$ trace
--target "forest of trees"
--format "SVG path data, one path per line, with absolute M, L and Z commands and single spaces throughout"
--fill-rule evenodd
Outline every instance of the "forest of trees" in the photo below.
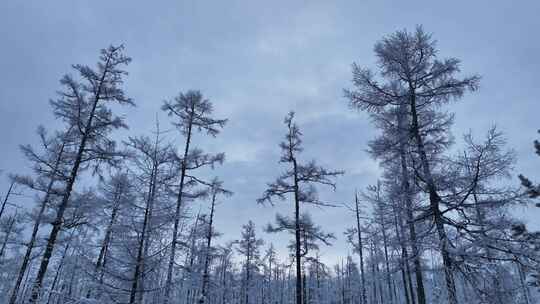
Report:
M 352 64 L 352 84 L 344 84 L 343 108 L 367 112 L 378 135 L 368 143 L 369 154 L 380 164 L 382 175 L 370 185 L 360 185 L 348 203 L 320 199 L 319 188 L 335 189 L 347 168 L 328 169 L 303 156 L 302 128 L 294 119 L 303 113 L 284 113 L 283 140 L 274 147 L 282 156 L 274 161 L 283 171 L 252 204 L 287 204 L 290 214 L 276 213 L 274 223 L 245 222 L 239 236 L 223 236 L 215 227 L 215 221 L 226 206 L 232 193 L 224 180 L 208 176 L 225 161 L 225 153 L 209 154 L 197 146 L 203 138 L 216 138 L 227 125 L 227 118 L 215 117 L 213 103 L 198 90 L 184 91 L 162 103 L 161 110 L 169 116 L 166 128 L 183 139 L 172 143 L 164 134 L 164 122 L 157 122 L 147 135 L 132 135 L 118 142 L 113 133 L 127 126 L 121 108 L 136 105 L 123 89 L 130 59 L 121 45 L 102 49 L 96 66 L 73 65 L 73 70 L 61 79 L 58 95 L 50 101 L 51 111 L 62 126 L 54 131 L 38 126 L 39 146 L 21 145 L 20 149 L 33 171 L 29 176 L 12 172 L 0 206 L 0 303 L 15 303 L 260 304 L 537 304 L 540 284 L 540 232 L 532 231 L 510 211 L 516 206 L 540 207 L 540 186 L 526 177 L 530 172 L 514 172 L 515 152 L 506 145 L 505 134 L 493 126 L 482 139 L 466 133 L 458 150 L 450 130 L 454 122 L 451 104 L 479 88 L 479 75 L 461 75 L 459 59 L 442 57 L 433 37 L 419 25 L 414 31 L 401 30 L 386 36 L 375 44 L 376 70 Z M 334 233 L 315 222 L 309 211 L 313 208 L 345 208 L 351 216 L 340 220 L 350 223 L 348 230 Z M 351 250 L 331 266 L 321 261 L 321 247 L 331 245 L 337 237 L 346 239 Z M 280 233 L 291 240 L 287 248 L 279 248 L 264 240 L 266 234 Z M 21 196 L 34 198 L 33 206 L 20 205 Z M 534 142 L 536 153 L 540 155 L 540 142 Z

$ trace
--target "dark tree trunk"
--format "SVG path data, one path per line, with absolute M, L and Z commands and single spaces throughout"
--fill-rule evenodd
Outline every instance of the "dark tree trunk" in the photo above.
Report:
M 94 98 L 91 110 L 85 126 L 84 131 L 76 156 L 73 167 L 67 180 L 66 186 L 61 203 L 59 204 L 58 209 L 47 243 L 37 275 L 32 288 L 32 293 L 28 303 L 36 303 L 38 300 L 44 278 L 46 274 L 50 259 L 52 255 L 57 238 L 63 224 L 63 216 L 68 206 L 70 197 L 77 177 L 88 138 L 89 133 L 91 129 L 97 105 L 101 97 L 101 93 L 102 87 L 109 68 L 110 57 L 108 57 L 103 72 L 99 81 L 98 88 Z
M 1 261 L 8 243 L 12 230 L 16 220 L 16 214 L 10 218 L 10 219 L 4 240 L 0 248 L 0 261 Z
M 387 284 L 389 300 L 389 303 L 391 304 L 393 303 L 391 275 L 390 270 L 388 252 L 386 229 L 384 222 L 385 220 L 383 215 L 383 211 L 381 208 L 381 219 L 380 217 L 381 225 L 381 230 L 383 238 L 384 255 L 385 261 L 385 272 Z M 380 198 L 378 192 L 377 195 L 377 199 L 379 200 Z
M 400 110 L 398 118 L 398 125 L 400 136 L 399 152 L 400 156 L 401 172 L 401 179 L 402 183 L 404 200 L 406 205 L 406 213 L 409 230 L 410 244 L 412 252 L 417 290 L 418 304 L 426 304 L 425 287 L 424 289 L 423 278 L 420 260 L 420 253 L 418 248 L 414 217 L 413 212 L 413 207 L 410 187 L 408 170 L 406 156 L 406 141 L 408 138 L 404 124 L 404 113 Z M 413 303 L 414 304 L 414 297 L 412 297 Z M 413 285 L 410 281 L 409 285 Z M 412 289 L 411 294 L 412 296 Z
M 172 285 L 172 277 L 174 265 L 174 260 L 176 253 L 176 244 L 178 235 L 180 216 L 183 199 L 184 182 L 187 168 L 187 154 L 188 156 L 191 141 L 193 118 L 191 118 L 187 132 L 187 134 L 182 162 L 181 165 L 181 171 L 179 188 L 177 196 L 177 202 L 176 207 L 174 224 L 171 247 L 171 252 L 168 265 L 166 282 L 164 300 L 164 304 L 168 304 Z M 194 109 L 192 106 L 191 110 L 193 116 Z
M 361 304 L 367 304 L 367 299 L 365 281 L 364 261 L 363 250 L 363 244 L 361 231 L 360 216 L 359 202 L 357 192 L 355 195 L 355 204 L 356 222 L 357 226 L 358 246 L 358 251 L 360 260 L 360 264 L 361 286 Z
M 10 196 L 14 186 L 15 182 L 16 181 L 12 181 L 10 185 L 2 203 L 2 205 L 0 208 L 0 220 L 2 217 L 4 212 Z
M 156 181 L 157 169 L 155 166 L 152 171 L 150 183 L 148 191 L 148 198 L 146 204 L 145 211 L 139 244 L 138 243 L 137 258 L 133 278 L 132 286 L 130 294 L 130 298 L 129 303 L 131 304 L 135 303 L 136 297 L 138 292 L 140 288 L 139 284 L 144 261 L 145 257 L 144 254 L 145 242 L 147 239 L 148 228 L 150 219 L 151 211 L 153 207 L 153 204 L 156 186 Z M 141 293 L 144 291 L 140 291 Z
M 21 264 L 15 284 L 11 292 L 9 304 L 15 304 L 19 290 L 21 284 L 30 260 L 31 254 L 34 247 L 37 236 L 43 215 L 48 204 L 55 181 L 54 177 L 57 173 L 60 162 L 64 152 L 65 144 L 66 143 L 62 143 L 60 150 L 55 161 L 54 167 L 53 171 L 52 176 L 47 187 L 47 190 L 43 199 L 36 219 L 34 225 L 31 235 L 30 240 L 26 246 L 27 246 L 23 260 Z
M 293 159 L 294 181 L 294 188 L 295 210 L 295 242 L 296 276 L 296 304 L 302 304 L 302 282 L 301 259 L 301 242 L 300 219 L 300 203 L 299 192 L 297 164 L 296 159 Z
M 398 217 L 398 211 L 393 205 L 394 219 L 394 224 L 396 232 L 396 236 L 399 242 L 401 251 L 401 273 L 403 285 L 403 290 L 406 304 L 410 304 L 411 302 L 409 293 L 408 282 L 406 273 L 406 269 L 408 272 L 408 267 L 405 267 L 405 264 L 408 263 L 408 258 L 405 244 L 405 240 L 403 238 L 403 230 L 401 217 Z M 398 226 L 398 218 L 400 224 Z M 414 304 L 414 298 L 412 303 Z
M 445 229 L 443 216 L 440 210 L 441 199 L 438 193 L 431 171 L 424 145 L 423 139 L 420 134 L 416 102 L 416 94 L 411 86 L 410 91 L 410 104 L 412 119 L 412 132 L 415 139 L 422 166 L 425 181 L 428 189 L 431 212 L 432 212 L 439 239 L 439 247 L 443 261 L 444 271 L 449 304 L 458 304 L 452 261 L 448 248 L 449 243 Z
M 103 284 L 104 264 L 108 250 L 112 235 L 112 230 L 116 220 L 117 215 L 119 208 L 118 198 L 121 194 L 116 191 L 115 198 L 114 207 L 111 214 L 111 217 L 107 226 L 104 238 L 103 239 L 99 254 L 96 263 L 94 271 L 96 276 L 97 276 L 100 287 Z M 90 299 L 92 291 L 92 286 L 88 291 L 86 297 Z
M 65 247 L 58 265 L 52 284 L 50 288 L 50 292 L 48 296 L 47 303 L 48 304 L 50 303 L 52 293 L 53 293 L 60 277 L 60 275 L 63 269 L 64 263 L 66 256 L 71 244 L 71 238 L 72 240 L 73 231 L 68 242 Z
M 215 209 L 216 193 L 215 191 L 212 196 L 210 216 L 209 220 L 208 229 L 205 258 L 204 265 L 204 269 L 202 287 L 201 296 L 198 303 L 202 304 L 205 303 L 207 297 L 209 281 L 209 273 L 210 255 L 211 243 L 213 231 L 212 227 L 213 223 L 214 213 Z

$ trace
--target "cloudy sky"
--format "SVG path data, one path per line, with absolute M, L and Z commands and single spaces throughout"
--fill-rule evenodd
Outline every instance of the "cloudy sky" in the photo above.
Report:
M 169 123 L 159 109 L 162 101 L 188 89 L 200 89 L 215 105 L 217 117 L 229 118 L 229 124 L 217 139 L 194 138 L 197 145 L 210 151 L 225 151 L 227 163 L 215 171 L 236 194 L 218 208 L 217 228 L 225 233 L 224 240 L 239 237 L 240 225 L 252 219 L 260 226 L 272 220 L 276 211 L 287 213 L 292 211 L 292 204 L 282 203 L 273 208 L 259 206 L 254 202 L 268 183 L 283 169 L 276 166 L 279 158 L 278 144 L 284 132 L 282 121 L 287 111 L 294 110 L 305 135 L 305 159 L 315 158 L 328 167 L 344 169 L 347 174 L 339 179 L 337 192 L 322 192 L 325 199 L 346 203 L 352 199 L 355 188 L 361 189 L 377 181 L 378 166 L 365 152 L 367 141 L 377 134 L 365 114 L 350 110 L 342 94 L 343 88 L 350 87 L 352 61 L 367 67 L 374 67 L 373 44 L 384 35 L 420 24 L 438 40 L 440 55 L 461 58 L 464 73 L 482 74 L 481 89 L 448 108 L 456 114 L 455 135 L 459 146 L 462 133 L 470 130 L 480 136 L 494 123 L 507 134 L 510 147 L 516 150 L 519 158 L 515 171 L 540 179 L 540 159 L 533 154 L 532 143 L 540 126 L 540 87 L 538 77 L 540 69 L 540 17 L 540 2 L 536 1 L 323 1 L 30 1 L 4 0 L 0 3 L 0 138 L 1 146 L 0 169 L 5 170 L 0 180 L 0 194 L 7 190 L 6 173 L 28 172 L 28 166 L 17 149 L 19 144 L 36 142 L 35 129 L 39 123 L 53 128 L 57 125 L 49 110 L 48 101 L 59 88 L 58 80 L 74 63 L 95 64 L 99 49 L 111 44 L 125 44 L 128 55 L 133 58 L 125 88 L 137 104 L 137 108 L 125 110 L 131 135 L 150 134 L 157 112 L 163 125 Z M 347 253 L 348 249 L 343 240 L 342 231 L 353 223 L 351 214 L 342 209 L 315 210 L 314 217 L 320 224 L 340 237 L 335 246 L 322 250 L 328 259 Z M 516 214 L 525 215 L 534 224 L 540 214 L 537 210 L 516 208 Z M 272 237 L 282 247 L 283 239 Z M 171 134 L 171 140 L 179 139 Z

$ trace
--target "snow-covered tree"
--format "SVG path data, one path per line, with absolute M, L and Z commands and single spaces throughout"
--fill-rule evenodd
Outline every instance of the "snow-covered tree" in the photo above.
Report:
M 110 138 L 109 134 L 112 130 L 127 127 L 121 116 L 115 116 L 110 108 L 110 104 L 134 105 L 131 99 L 126 96 L 121 86 L 123 82 L 123 77 L 126 73 L 121 67 L 129 63 L 131 59 L 123 54 L 123 46 L 111 46 L 106 49 L 103 49 L 96 69 L 83 65 L 73 65 L 81 79 L 77 79 L 70 75 L 65 75 L 61 80 L 64 90 L 59 93 L 59 98 L 50 102 L 54 115 L 66 124 L 66 130 L 73 130 L 73 133 L 69 132 L 75 144 L 72 153 L 73 162 L 63 190 L 61 201 L 57 208 L 56 217 L 52 224 L 52 227 L 38 272 L 35 278 L 29 303 L 34 303 L 38 300 L 41 289 L 56 242 L 64 220 L 64 214 L 69 204 L 76 180 L 81 170 L 92 168 L 94 173 L 99 173 L 101 163 L 114 163 L 118 158 L 115 141 Z
M 302 252 L 301 217 L 300 204 L 308 204 L 320 206 L 328 206 L 329 204 L 319 199 L 314 184 L 326 185 L 335 188 L 333 180 L 335 177 L 344 173 L 341 171 L 332 171 L 319 166 L 313 161 L 303 165 L 298 158 L 303 149 L 302 146 L 301 132 L 294 120 L 295 112 L 290 112 L 286 117 L 284 122 L 287 127 L 287 133 L 284 141 L 279 144 L 282 151 L 280 162 L 288 165 L 287 171 L 276 179 L 276 181 L 268 184 L 268 188 L 258 200 L 259 203 L 272 202 L 276 198 L 285 201 L 288 195 L 292 195 L 294 200 L 294 217 L 296 276 L 296 303 L 299 304 L 303 303 L 302 288 L 302 264 L 301 260 Z
M 210 188 L 210 195 L 211 199 L 210 208 L 210 212 L 207 226 L 206 241 L 205 253 L 204 262 L 204 266 L 202 282 L 201 295 L 198 303 L 202 304 L 208 301 L 209 288 L 210 280 L 210 265 L 212 257 L 211 248 L 212 244 L 212 240 L 215 236 L 214 221 L 217 201 L 218 195 L 222 195 L 229 196 L 233 193 L 223 188 L 222 182 L 215 178 L 212 182 Z
M 180 133 L 185 139 L 183 147 L 183 153 L 177 157 L 179 164 L 179 179 L 177 193 L 176 206 L 169 261 L 168 264 L 164 298 L 165 303 L 168 303 L 173 282 L 173 271 L 176 255 L 177 241 L 179 230 L 181 211 L 186 198 L 192 198 L 197 197 L 196 193 L 187 193 L 187 189 L 195 186 L 199 184 L 210 184 L 195 176 L 191 173 L 203 167 L 214 167 L 214 165 L 222 163 L 224 159 L 224 154 L 220 153 L 215 155 L 205 154 L 201 149 L 192 147 L 193 136 L 198 132 L 205 132 L 210 136 L 215 137 L 225 125 L 227 121 L 226 119 L 216 119 L 211 116 L 213 113 L 213 105 L 209 100 L 204 98 L 202 94 L 198 91 L 189 91 L 185 93 L 181 93 L 171 101 L 166 101 L 161 108 L 173 119 L 172 124 L 178 129 Z
M 353 107 L 373 112 L 379 112 L 390 107 L 407 106 L 409 133 L 414 142 L 414 152 L 417 156 L 418 163 L 416 173 L 421 181 L 430 201 L 430 215 L 433 219 L 439 239 L 439 247 L 443 261 L 448 295 L 450 304 L 458 304 L 454 275 L 454 267 L 450 252 L 450 246 L 443 216 L 442 201 L 440 190 L 441 186 L 437 182 L 434 170 L 437 165 L 426 139 L 430 137 L 430 126 L 425 123 L 448 119 L 438 111 L 439 106 L 461 97 L 466 90 L 476 90 L 478 86 L 479 76 L 457 78 L 460 68 L 458 59 L 452 58 L 439 60 L 435 40 L 419 26 L 414 32 L 398 31 L 384 38 L 374 46 L 383 83 L 371 70 L 353 64 L 353 79 L 354 89 L 345 91 Z
M 523 187 L 525 187 L 528 195 L 532 198 L 536 198 L 540 196 L 540 185 L 534 185 L 533 182 L 523 175 L 519 174 L 519 178 Z M 535 153 L 540 156 L 540 141 L 536 140 L 534 142 Z M 537 203 L 537 206 L 540 207 L 540 203 Z M 540 130 L 537 132 L 540 133 Z
M 252 294 L 253 280 L 255 272 L 258 272 L 261 257 L 260 254 L 260 248 L 264 243 L 264 241 L 256 236 L 255 224 L 250 220 L 248 223 L 242 226 L 241 238 L 237 243 L 237 250 L 243 257 L 243 271 L 244 273 L 242 293 L 243 294 L 242 303 L 247 304 L 255 303 L 250 298 L 250 294 L 253 298 Z

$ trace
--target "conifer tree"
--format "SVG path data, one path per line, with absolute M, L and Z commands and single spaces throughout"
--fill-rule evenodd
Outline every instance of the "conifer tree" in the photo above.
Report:
M 479 76 L 456 78 L 456 74 L 460 71 L 459 60 L 454 58 L 439 60 L 435 42 L 419 25 L 415 32 L 399 31 L 384 38 L 375 45 L 375 51 L 380 69 L 380 75 L 385 82 L 380 83 L 375 74 L 368 69 L 353 65 L 353 82 L 355 89 L 344 91 L 353 107 L 376 113 L 388 108 L 406 105 L 409 119 L 409 133 L 414 142 L 414 151 L 418 156 L 419 167 L 416 173 L 424 184 L 430 203 L 430 213 L 435 224 L 439 240 L 439 247 L 443 260 L 449 304 L 458 304 L 454 274 L 454 267 L 450 251 L 450 246 L 442 211 L 440 188 L 434 175 L 435 161 L 431 155 L 427 139 L 430 127 L 426 122 L 437 121 L 437 107 L 459 98 L 463 95 L 466 90 L 474 90 L 478 88 Z
M 523 187 L 525 187 L 526 190 L 528 195 L 532 198 L 536 198 L 540 196 L 540 185 L 534 185 L 533 182 L 523 175 L 519 174 L 519 178 Z M 535 153 L 540 156 L 540 141 L 536 140 L 534 141 Z M 537 207 L 540 207 L 540 203 L 536 203 Z M 537 132 L 540 133 L 540 130 Z
M 253 303 L 255 301 L 250 300 L 250 295 L 252 291 L 254 272 L 258 270 L 258 266 L 260 259 L 260 248 L 264 243 L 264 241 L 256 236 L 255 224 L 250 220 L 248 223 L 242 226 L 241 239 L 237 243 L 237 250 L 244 258 L 244 265 L 243 270 L 245 274 L 243 280 L 243 287 L 241 292 L 243 296 L 241 300 L 245 304 Z
M 302 270 L 301 253 L 302 249 L 301 230 L 301 217 L 300 204 L 308 204 L 320 206 L 329 206 L 330 204 L 320 200 L 315 189 L 314 184 L 326 185 L 335 188 L 333 180 L 335 177 L 344 173 L 341 171 L 331 171 L 319 166 L 313 160 L 305 165 L 300 162 L 298 158 L 303 149 L 302 147 L 301 132 L 294 120 L 295 112 L 290 112 L 286 117 L 284 122 L 287 127 L 287 133 L 284 141 L 279 144 L 282 151 L 280 162 L 288 165 L 288 170 L 283 174 L 277 178 L 275 182 L 268 184 L 268 188 L 258 200 L 259 203 L 269 202 L 272 203 L 275 198 L 285 200 L 287 196 L 291 194 L 294 200 L 295 259 L 296 267 L 296 304 L 303 304 L 302 285 Z
M 121 68 L 132 60 L 123 54 L 123 46 L 111 46 L 106 49 L 103 49 L 96 69 L 83 65 L 74 65 L 73 67 L 78 73 L 81 80 L 76 79 L 69 75 L 63 76 L 61 83 L 65 89 L 59 93 L 59 98 L 50 102 L 54 115 L 65 123 L 68 130 L 74 127 L 76 147 L 73 152 L 73 160 L 63 193 L 40 265 L 39 269 L 33 284 L 31 296 L 28 303 L 34 303 L 38 301 L 41 289 L 56 242 L 64 220 L 64 214 L 69 204 L 76 180 L 81 170 L 91 168 L 94 173 L 99 173 L 101 163 L 113 163 L 119 157 L 115 142 L 107 136 L 112 130 L 127 127 L 122 118 L 114 115 L 108 105 L 113 103 L 124 105 L 134 105 L 131 99 L 126 96 L 121 86 L 123 82 L 123 76 L 127 73 Z
M 176 256 L 177 241 L 179 230 L 181 213 L 186 196 L 187 187 L 193 187 L 199 184 L 210 184 L 191 174 L 192 171 L 205 167 L 214 167 L 214 165 L 222 163 L 224 159 L 224 154 L 220 153 L 215 155 L 206 154 L 200 149 L 192 147 L 193 136 L 198 132 L 204 132 L 213 137 L 217 135 L 227 122 L 227 119 L 216 119 L 211 116 L 213 113 L 213 105 L 209 100 L 204 98 L 202 94 L 198 91 L 190 91 L 180 94 L 172 100 L 164 102 L 162 108 L 173 120 L 172 124 L 176 127 L 185 140 L 183 147 L 183 153 L 177 157 L 179 164 L 179 178 L 176 202 L 176 209 L 174 215 L 174 221 L 169 261 L 168 262 L 164 297 L 165 304 L 169 301 L 173 281 L 173 269 Z M 188 197 L 192 199 L 200 195 L 192 193 Z

